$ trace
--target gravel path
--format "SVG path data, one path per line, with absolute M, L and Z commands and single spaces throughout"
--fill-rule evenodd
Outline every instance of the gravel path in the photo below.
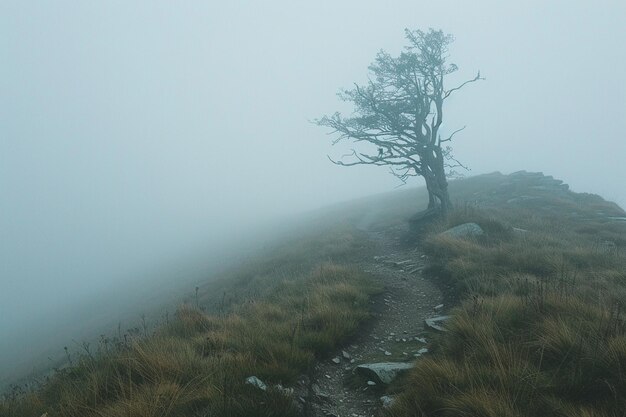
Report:
M 372 300 L 375 318 L 352 341 L 329 360 L 318 364 L 308 385 L 307 395 L 301 398 L 307 417 L 364 417 L 377 416 L 382 406 L 380 398 L 384 393 L 383 387 L 355 378 L 353 370 L 359 364 L 377 362 L 405 362 L 414 360 L 425 353 L 424 319 L 438 315 L 435 307 L 440 306 L 442 298 L 441 291 L 432 283 L 421 275 L 427 257 L 417 249 L 402 248 L 393 232 L 368 231 L 369 237 L 376 245 L 378 255 L 361 263 L 362 270 L 372 274 L 384 284 L 384 293 Z

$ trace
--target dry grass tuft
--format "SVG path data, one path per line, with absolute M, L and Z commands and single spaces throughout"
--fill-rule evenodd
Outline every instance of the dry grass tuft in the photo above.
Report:
M 0 416 L 14 417 L 42 415 L 127 417 L 186 416 L 295 416 L 298 411 L 293 398 L 274 388 L 263 392 L 244 383 L 246 377 L 254 375 L 269 384 L 291 385 L 299 375 L 305 373 L 316 357 L 325 355 L 353 334 L 361 323 L 368 318 L 369 296 L 380 290 L 368 276 L 350 267 L 333 262 L 319 262 L 310 266 L 307 273 L 294 265 L 298 258 L 344 257 L 346 248 L 355 244 L 355 239 L 347 236 L 344 229 L 337 234 L 311 240 L 310 247 L 301 242 L 297 246 L 302 253 L 294 252 L 294 244 L 278 252 L 275 259 L 260 260 L 256 269 L 249 265 L 231 276 L 229 291 L 252 295 L 243 300 L 237 297 L 223 303 L 210 314 L 189 305 L 181 305 L 174 318 L 147 337 L 118 341 L 117 348 L 81 358 L 79 362 L 59 372 L 37 391 L 8 397 L 0 403 Z M 223 280 L 220 290 L 228 288 Z
M 626 232 L 622 225 L 603 223 L 595 213 L 599 210 L 606 212 L 618 209 L 600 199 L 584 196 L 576 203 L 574 194 L 569 200 L 546 197 L 544 203 L 550 207 L 550 211 L 493 205 L 482 209 L 473 206 L 458 209 L 448 221 L 433 226 L 424 244 L 433 262 L 429 272 L 453 288 L 457 296 L 465 301 L 454 310 L 448 333 L 439 337 L 433 356 L 419 362 L 401 388 L 402 393 L 389 414 L 393 416 L 538 416 L 580 416 L 613 417 L 626 415 Z M 439 231 L 464 222 L 476 222 L 486 231 L 485 236 L 473 239 L 457 239 L 436 235 Z M 527 229 L 527 233 L 513 233 L 513 227 Z M 581 215 L 570 217 L 564 214 L 573 209 Z M 597 244 L 609 239 L 613 244 Z M 580 218 L 591 218 L 582 225 Z

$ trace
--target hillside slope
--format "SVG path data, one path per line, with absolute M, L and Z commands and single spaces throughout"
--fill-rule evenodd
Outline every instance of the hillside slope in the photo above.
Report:
M 126 332 L 103 339 L 96 350 L 76 358 L 33 392 L 15 388 L 0 404 L 0 416 L 104 416 L 171 416 L 374 415 L 381 413 L 397 416 L 622 416 L 626 406 L 626 330 L 623 308 L 626 298 L 626 215 L 621 208 L 594 195 L 572 193 L 559 181 L 534 172 L 505 175 L 497 173 L 451 182 L 451 194 L 458 208 L 447 221 L 430 224 L 416 236 L 408 229 L 407 219 L 428 200 L 423 189 L 406 190 L 337 205 L 311 214 L 304 225 L 287 238 L 260 251 L 257 257 L 196 290 L 174 317 L 167 317 L 156 332 Z M 362 379 L 352 371 L 357 365 L 379 361 L 414 364 L 413 370 L 388 385 Z M 485 231 L 483 236 L 462 239 L 439 234 L 443 230 L 471 221 Z M 423 319 L 443 313 L 441 305 L 453 318 L 446 323 L 447 332 L 437 333 L 423 329 Z M 379 399 L 385 393 L 385 408 Z
M 621 208 L 594 195 L 572 193 L 561 182 L 537 173 L 520 172 L 507 176 L 496 174 L 455 183 L 467 202 L 443 225 L 435 226 L 422 245 L 431 261 L 428 273 L 439 282 L 452 286 L 452 293 L 460 299 L 461 305 L 452 310 L 446 332 L 439 337 L 432 356 L 420 361 L 397 389 L 400 394 L 388 414 L 398 416 L 624 416 L 626 412 L 626 322 L 624 315 L 626 300 L 626 219 Z M 460 239 L 436 233 L 447 226 L 474 221 L 486 231 L 485 235 L 474 239 Z

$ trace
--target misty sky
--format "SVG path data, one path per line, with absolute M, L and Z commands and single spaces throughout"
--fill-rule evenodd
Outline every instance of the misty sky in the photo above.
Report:
M 404 44 L 403 28 L 440 28 L 457 36 L 450 57 L 460 68 L 456 80 L 473 77 L 478 69 L 487 81 L 470 85 L 449 102 L 444 133 L 468 125 L 454 144 L 457 157 L 478 173 L 521 170 L 543 171 L 568 182 L 574 190 L 598 193 L 625 206 L 626 58 L 626 5 L 621 1 L 355 1 L 114 1 L 90 2 L 1 0 L 0 15 L 0 341 L 84 297 L 115 286 L 147 272 L 159 262 L 190 250 L 199 242 L 216 245 L 246 232 L 251 225 L 338 201 L 392 189 L 399 183 L 381 167 L 339 168 L 329 163 L 325 155 L 341 155 L 342 149 L 332 148 L 326 132 L 309 121 L 344 107 L 335 95 L 339 88 L 366 81 L 367 67 L 380 48 L 397 54 Z

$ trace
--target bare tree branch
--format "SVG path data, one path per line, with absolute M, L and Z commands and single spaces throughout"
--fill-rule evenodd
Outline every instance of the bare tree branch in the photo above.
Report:
M 466 128 L 466 126 L 461 127 L 463 128 L 458 129 L 451 134 L 448 138 L 441 140 L 443 139 L 439 139 L 439 144 L 446 142 L 448 142 L 452 140 L 456 133 L 458 133 Z
M 469 83 L 472 83 L 480 80 L 484 80 L 486 79 L 480 76 L 480 72 L 479 70 L 475 78 L 464 82 L 458 86 L 449 90 L 445 92 L 444 97 L 444 98 L 448 98 L 452 93 L 459 90 Z
M 352 116 L 344 117 L 338 112 L 315 121 L 318 125 L 330 128 L 333 136 L 332 145 L 344 141 L 369 144 L 379 151 L 373 154 L 352 149 L 351 153 L 343 155 L 338 161 L 328 156 L 332 163 L 342 166 L 369 165 L 389 167 L 389 171 L 404 185 L 410 177 L 419 176 L 424 177 L 432 202 L 438 201 L 444 211 L 450 206 L 445 168 L 466 167 L 453 157 L 449 146 L 442 150 L 442 144 L 451 141 L 464 127 L 455 131 L 443 140 L 439 134 L 444 118 L 444 103 L 448 97 L 468 84 L 482 79 L 479 71 L 476 77 L 448 90 L 444 86 L 447 76 L 458 70 L 457 66 L 447 61 L 448 45 L 453 41 L 453 37 L 431 28 L 428 32 L 405 30 L 409 43 L 404 52 L 395 57 L 383 51 L 378 53 L 374 62 L 369 67 L 370 75 L 364 85 L 354 84 L 353 89 L 340 91 L 339 98 L 354 105 Z

